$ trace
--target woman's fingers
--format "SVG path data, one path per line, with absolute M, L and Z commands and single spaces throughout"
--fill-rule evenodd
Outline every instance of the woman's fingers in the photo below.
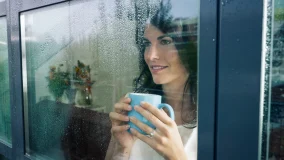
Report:
M 109 116 L 112 121 L 114 120 L 115 121 L 119 121 L 128 122 L 129 121 L 129 117 L 125 115 L 114 112 L 110 112 Z
M 165 139 L 161 137 L 161 135 L 159 131 L 160 130 L 156 130 L 143 123 L 134 117 L 130 117 L 130 121 L 133 123 L 147 134 L 149 135 L 152 134 L 150 138 L 154 138 L 157 142 L 164 144 L 165 143 Z M 144 134 L 143 136 L 140 132 L 140 135 L 138 134 L 136 130 L 134 130 L 135 134 L 138 138 L 141 138 L 145 140 L 145 141 L 149 141 L 145 138 L 144 139 Z M 149 137 L 146 136 L 148 139 Z
M 150 138 L 145 135 L 144 135 L 140 133 L 136 130 L 134 128 L 130 128 L 130 130 L 133 135 L 149 145 L 151 147 L 154 149 L 156 149 L 158 151 L 162 150 L 161 144 L 160 146 L 157 142 Z M 157 132 L 155 132 L 154 137 L 156 133 Z
M 143 123 L 134 117 L 130 117 L 130 121 L 146 133 L 149 134 L 153 133 L 155 130 L 147 125 Z M 157 135 L 156 133 L 155 137 Z
M 110 118 L 112 122 L 112 126 L 121 126 L 121 124 L 126 124 L 124 123 L 129 121 L 129 117 L 127 115 L 127 111 L 133 110 L 132 109 L 132 108 L 129 104 L 131 100 L 130 98 L 126 97 L 127 98 L 122 98 L 119 102 L 114 105 L 114 112 L 110 112 L 109 115 Z
M 131 100 L 129 97 L 124 97 L 120 99 L 118 103 L 123 103 L 130 104 Z
M 141 102 L 141 107 L 145 108 L 144 109 L 149 111 L 150 112 L 162 122 L 165 124 L 170 125 L 172 125 L 174 121 L 175 120 L 173 120 L 168 116 L 164 116 L 166 115 L 157 108 L 146 102 Z
M 127 103 L 116 103 L 114 106 L 115 111 L 119 113 L 124 111 L 128 111 L 132 110 L 132 107 Z
M 122 125 L 120 126 L 113 126 L 111 129 L 111 131 L 112 133 L 121 132 L 128 130 L 130 127 L 129 125 Z
M 141 107 L 137 106 L 136 106 L 133 108 L 149 121 L 157 128 L 162 131 L 163 131 L 166 126 L 167 125 L 163 124 L 164 123 L 160 121 L 162 120 L 160 120 L 154 115 L 150 112 Z

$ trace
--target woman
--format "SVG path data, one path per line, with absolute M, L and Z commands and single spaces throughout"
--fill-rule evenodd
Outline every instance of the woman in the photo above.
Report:
M 112 137 L 107 154 L 106 159 L 172 159 L 193 160 L 197 159 L 197 145 L 196 112 L 196 56 L 197 52 L 195 43 L 189 41 L 190 36 L 183 33 L 186 28 L 181 19 L 174 19 L 169 14 L 171 7 L 168 2 L 165 6 L 162 1 L 160 7 L 155 15 L 148 19 L 142 29 L 137 28 L 137 41 L 141 55 L 140 60 L 141 75 L 134 81 L 136 92 L 143 92 L 162 95 L 164 102 L 169 104 L 174 108 L 176 118 L 174 122 L 163 110 L 159 110 L 147 103 L 141 103 L 141 107 L 137 107 L 132 108 L 130 105 L 131 99 L 126 97 L 122 98 L 119 102 L 114 105 L 114 112 L 110 112 L 110 118 L 112 122 Z M 134 109 L 153 123 L 158 129 L 154 130 L 133 117 L 128 117 L 126 113 L 132 109 Z M 129 128 L 128 121 L 134 122 L 133 123 L 151 136 L 146 136 L 131 128 L 130 133 L 127 131 Z M 143 36 L 139 36 L 139 31 L 143 30 Z

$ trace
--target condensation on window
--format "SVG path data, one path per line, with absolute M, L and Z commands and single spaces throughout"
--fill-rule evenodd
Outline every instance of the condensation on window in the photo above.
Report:
M 284 3 L 279 0 L 265 0 L 264 3 L 264 10 L 265 16 L 264 20 L 263 41 L 263 52 L 262 77 L 261 106 L 260 111 L 261 115 L 260 120 L 260 124 L 261 132 L 260 130 L 259 151 L 259 159 L 266 160 L 279 160 L 284 158 L 284 98 L 284 79 L 283 74 L 284 66 L 283 68 L 284 52 Z
M 83 0 L 81 1 L 72 1 L 29 11 L 22 12 L 20 16 L 22 57 L 23 62 L 22 71 L 23 75 L 25 120 L 25 142 L 27 154 L 37 158 L 66 159 L 89 159 L 94 158 L 103 159 L 109 146 L 111 123 L 109 117 L 109 112 L 113 111 L 113 106 L 121 97 L 134 90 L 133 85 L 134 79 L 138 77 L 140 72 L 139 59 L 139 49 L 137 45 L 143 36 L 142 31 L 142 22 L 147 20 L 150 14 L 155 15 L 161 0 L 154 0 L 147 3 L 142 0 L 135 1 L 129 0 L 122 1 L 118 0 Z M 192 40 L 196 46 L 197 38 L 198 8 L 196 1 L 196 7 L 191 10 L 192 16 L 184 15 L 177 8 L 187 11 L 188 9 L 180 4 L 175 9 L 176 16 L 181 17 L 174 22 L 178 23 L 185 22 L 188 31 L 185 36 L 191 35 Z
M 11 144 L 12 135 L 11 134 L 11 120 L 10 101 L 9 78 L 9 68 L 8 51 L 7 30 L 7 25 L 6 18 L 4 17 L 0 17 L 0 139 L 9 145 Z

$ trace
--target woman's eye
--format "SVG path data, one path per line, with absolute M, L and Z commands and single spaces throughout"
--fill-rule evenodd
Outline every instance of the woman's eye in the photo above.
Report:
M 163 45 L 167 45 L 172 43 L 172 40 L 164 39 L 163 39 L 159 42 Z
M 148 47 L 152 44 L 148 41 L 144 41 L 143 44 L 145 47 Z

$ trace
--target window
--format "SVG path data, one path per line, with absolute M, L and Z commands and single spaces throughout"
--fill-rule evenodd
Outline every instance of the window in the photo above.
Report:
M 6 143 L 11 144 L 11 122 L 10 101 L 9 80 L 9 68 L 8 57 L 7 36 L 7 29 L 6 18 L 4 17 L 0 17 L 0 140 L 4 141 Z
M 61 159 L 68 158 L 89 159 L 93 157 L 103 159 L 108 152 L 108 156 L 115 156 L 111 140 L 111 130 L 112 124 L 109 118 L 109 113 L 114 111 L 114 105 L 129 92 L 139 92 L 157 94 L 163 96 L 162 101 L 171 105 L 176 111 L 177 130 L 184 144 L 192 144 L 194 148 L 190 154 L 197 156 L 196 132 L 197 118 L 197 59 L 199 4 L 197 0 L 185 1 L 139 1 L 135 2 L 130 0 L 118 1 L 73 1 L 30 11 L 22 12 L 20 17 L 21 27 L 21 43 L 23 58 L 23 79 L 25 102 L 25 128 L 26 150 L 28 154 L 37 158 L 44 158 Z M 137 140 L 130 156 L 140 159 L 142 154 L 148 153 L 153 157 L 161 157 L 141 141 Z M 172 87 L 166 84 L 175 84 L 179 87 Z M 144 152 L 138 152 L 140 146 Z M 170 90 L 162 89 L 168 86 Z M 118 142 L 114 138 L 112 142 Z

